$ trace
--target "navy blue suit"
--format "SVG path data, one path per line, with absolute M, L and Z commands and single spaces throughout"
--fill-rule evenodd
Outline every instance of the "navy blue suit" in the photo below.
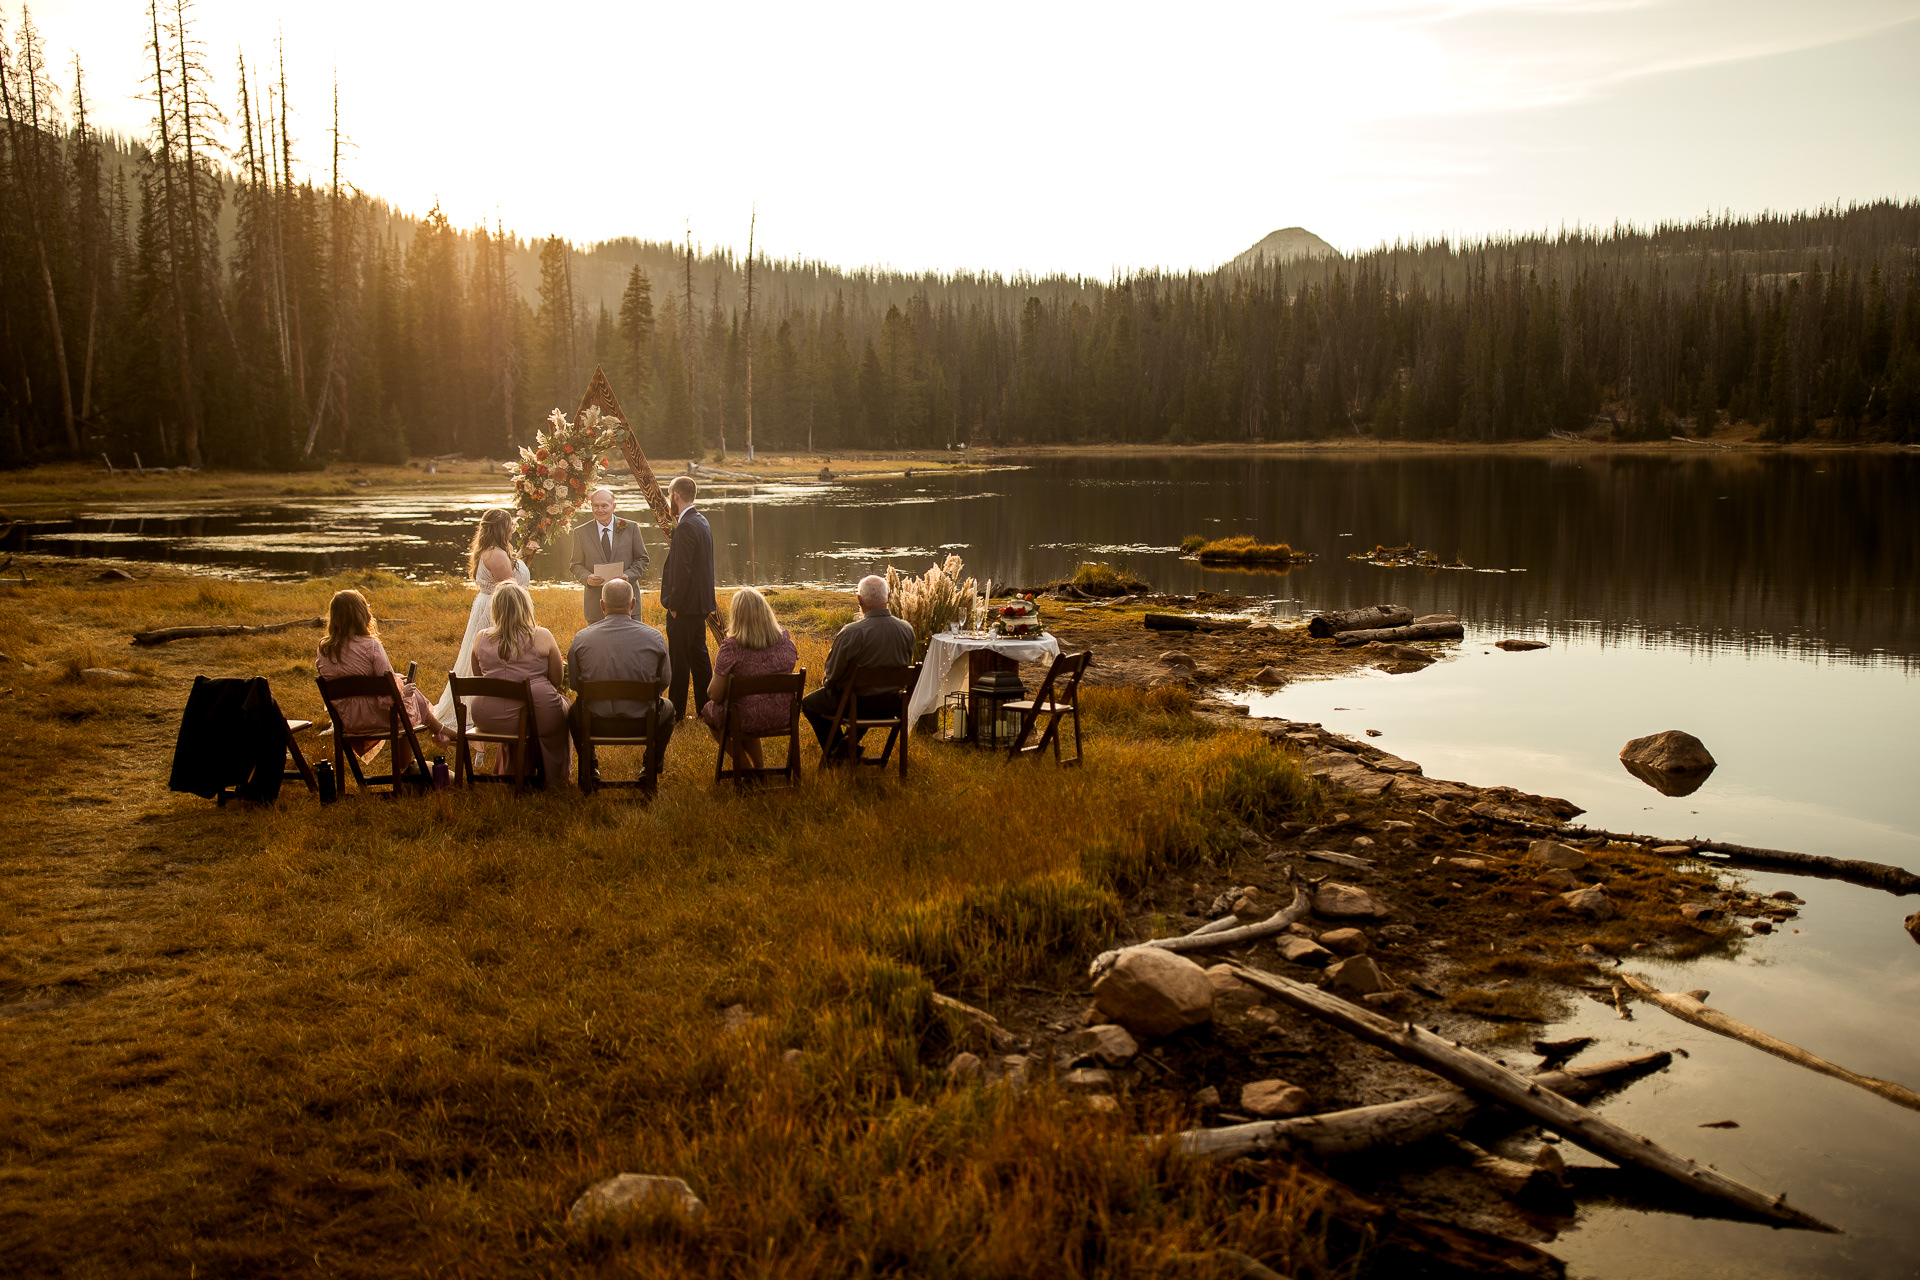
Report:
M 689 507 L 676 520 L 661 578 L 660 601 L 669 614 L 666 627 L 671 671 L 669 696 L 677 718 L 685 717 L 690 683 L 696 710 L 704 703 L 712 675 L 710 658 L 706 644 L 706 617 L 716 609 L 712 535 L 707 520 L 696 508 Z

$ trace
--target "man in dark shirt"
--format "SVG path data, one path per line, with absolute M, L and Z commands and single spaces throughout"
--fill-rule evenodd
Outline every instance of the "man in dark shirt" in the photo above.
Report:
M 902 666 L 911 664 L 916 640 L 912 625 L 888 612 L 888 586 L 884 578 L 870 575 L 860 581 L 856 594 L 863 616 L 843 628 L 835 638 L 827 658 L 823 686 L 802 699 L 802 709 L 825 754 L 831 754 L 835 746 L 827 740 L 849 674 L 857 667 Z M 856 701 L 858 715 L 863 718 L 883 716 L 897 711 L 898 697 L 884 694 L 863 696 Z
M 577 632 L 567 654 L 568 687 L 578 690 L 583 682 L 622 680 L 664 683 L 669 675 L 668 645 L 658 630 L 632 617 L 634 591 L 627 579 L 619 578 L 606 583 L 600 590 L 601 620 Z M 646 732 L 646 704 L 632 700 L 587 701 L 576 696 L 569 711 L 569 729 L 578 751 L 590 726 L 595 736 L 640 737 Z M 658 771 L 675 725 L 672 705 L 664 696 L 656 701 L 656 726 L 650 753 L 652 770 Z
M 669 502 L 675 522 L 661 579 L 660 602 L 667 611 L 666 635 L 671 665 L 670 699 L 677 719 L 686 713 L 691 683 L 695 715 L 703 703 L 712 680 L 711 661 L 706 645 L 706 619 L 716 608 L 713 547 L 710 528 L 704 516 L 693 507 L 697 487 L 691 476 L 678 476 L 669 485 Z

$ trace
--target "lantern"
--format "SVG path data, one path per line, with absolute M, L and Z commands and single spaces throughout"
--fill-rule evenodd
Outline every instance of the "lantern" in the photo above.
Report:
M 1008 746 L 1019 732 L 1020 713 L 1006 711 L 1007 704 L 1023 700 L 1027 693 L 1016 671 L 995 670 L 985 673 L 970 691 L 973 739 L 976 745 L 998 749 Z

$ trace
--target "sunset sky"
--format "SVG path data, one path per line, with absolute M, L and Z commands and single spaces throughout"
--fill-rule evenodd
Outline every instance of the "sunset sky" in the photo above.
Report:
M 623 235 L 745 247 L 749 209 L 758 203 L 760 245 L 768 254 L 911 269 L 1108 273 L 1137 266 L 1212 267 L 1276 227 L 1300 224 L 1347 250 L 1386 240 L 1684 218 L 1920 195 L 1920 12 L 1910 0 L 1760 0 L 1167 5 L 1067 4 L 470 4 L 201 0 L 191 9 L 220 102 L 237 121 L 237 57 L 265 71 L 284 31 L 298 157 L 318 165 L 326 155 L 330 85 L 337 66 L 350 182 L 417 214 L 438 200 L 458 226 L 498 220 L 523 236 L 591 241 Z M 98 124 L 143 135 L 152 109 L 138 100 L 147 10 L 130 0 L 46 0 L 30 6 L 63 89 L 80 54 Z M 5 11 L 8 42 L 18 37 L 18 7 Z

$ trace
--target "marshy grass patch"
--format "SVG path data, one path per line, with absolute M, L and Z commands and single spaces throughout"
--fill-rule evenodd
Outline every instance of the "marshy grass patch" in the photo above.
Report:
M 1264 543 L 1249 535 L 1237 535 L 1221 539 L 1209 539 L 1200 535 L 1190 535 L 1181 541 L 1182 554 L 1194 556 L 1203 563 L 1240 564 L 1276 564 L 1287 565 L 1304 563 L 1312 559 L 1311 553 L 1297 551 L 1286 543 Z

